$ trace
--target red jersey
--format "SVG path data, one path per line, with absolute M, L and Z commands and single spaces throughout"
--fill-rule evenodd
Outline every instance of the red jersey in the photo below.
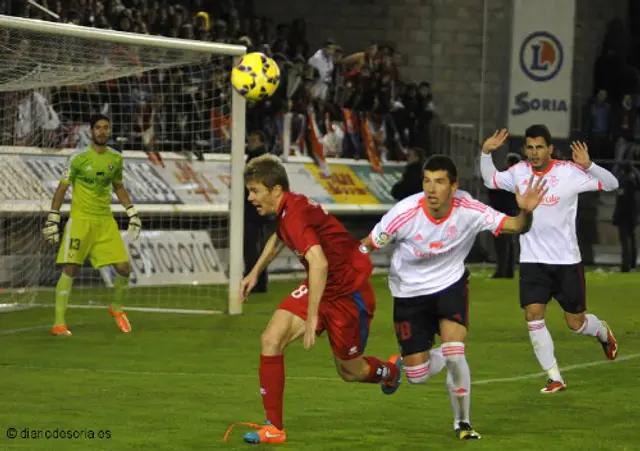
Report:
M 276 234 L 290 250 L 294 251 L 307 271 L 309 270 L 305 255 L 310 248 L 315 245 L 320 245 L 326 257 L 328 264 L 328 272 L 326 285 L 323 298 L 328 300 L 350 294 L 358 290 L 371 274 L 373 270 L 373 266 L 368 256 L 360 251 L 360 241 L 356 240 L 334 216 L 328 213 L 319 205 L 305 196 L 300 194 L 286 192 L 278 208 Z

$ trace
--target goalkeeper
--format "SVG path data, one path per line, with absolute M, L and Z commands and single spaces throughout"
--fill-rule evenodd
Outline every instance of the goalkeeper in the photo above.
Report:
M 94 269 L 113 264 L 116 272 L 112 302 L 109 307 L 109 312 L 122 332 L 127 333 L 132 330 L 121 303 L 129 284 L 130 267 L 126 248 L 111 210 L 112 187 L 120 203 L 124 206 L 129 217 L 128 234 L 130 239 L 136 240 L 140 234 L 141 222 L 126 190 L 123 185 L 123 159 L 121 154 L 106 145 L 110 136 L 110 121 L 106 116 L 96 115 L 90 120 L 91 144 L 85 149 L 76 151 L 68 159 L 67 166 L 54 195 L 43 233 L 46 243 L 60 244 L 57 261 L 64 266 L 55 290 L 55 324 L 51 331 L 53 335 L 72 335 L 66 326 L 65 315 L 74 277 L 88 256 Z M 60 210 L 70 183 L 73 187 L 70 216 L 65 228 L 63 238 L 60 243 Z

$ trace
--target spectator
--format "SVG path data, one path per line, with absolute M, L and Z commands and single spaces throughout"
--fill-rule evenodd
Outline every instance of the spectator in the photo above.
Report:
M 333 56 L 335 52 L 336 46 L 335 42 L 329 38 L 325 43 L 323 48 L 319 49 L 308 61 L 309 65 L 318 71 L 319 77 L 315 84 L 312 94 L 314 98 L 321 100 L 325 100 L 327 99 L 332 80 L 334 65 Z
M 247 108 L 247 131 L 261 130 L 270 149 L 282 149 L 284 113 L 291 112 L 291 147 L 303 155 L 322 156 L 322 152 L 368 159 L 375 165 L 388 159 L 404 158 L 408 147 L 419 147 L 430 152 L 427 122 L 433 114 L 433 104 L 428 84 L 411 84 L 406 97 L 400 87 L 396 63 L 398 56 L 391 45 L 379 45 L 373 42 L 363 51 L 343 59 L 340 47 L 331 41 L 310 58 L 304 19 L 297 19 L 290 23 L 280 23 L 273 31 L 273 23 L 267 18 L 244 15 L 227 2 L 159 0 L 50 0 L 46 5 L 62 16 L 62 20 L 82 25 L 140 33 L 160 34 L 170 37 L 245 44 L 250 51 L 261 51 L 277 59 L 282 74 L 280 86 L 272 97 L 256 104 L 249 101 Z M 51 142 L 67 143 L 67 137 L 53 136 L 59 133 L 72 134 L 87 120 L 89 114 L 107 109 L 113 120 L 114 139 L 132 149 L 161 151 L 165 150 L 195 152 L 201 159 L 203 151 L 229 152 L 230 146 L 230 88 L 228 82 L 231 58 L 216 57 L 204 64 L 193 64 L 154 71 L 142 77 L 135 75 L 94 84 L 51 89 L 53 107 L 59 116 L 61 126 L 51 133 Z M 5 111 L 2 124 L 13 123 L 2 135 L 15 139 L 26 129 L 24 123 L 16 128 L 17 101 L 11 100 L 12 108 Z M 50 19 L 32 5 L 23 4 L 18 12 L 28 17 Z M 50 57 L 65 64 L 74 64 L 76 55 L 62 52 Z M 134 61 L 110 51 L 108 58 L 121 58 L 115 63 L 128 65 Z M 141 51 L 139 63 L 144 67 L 151 54 Z M 16 1 L 0 0 L 7 8 Z
M 501 234 L 494 238 L 496 257 L 496 269 L 493 278 L 514 278 L 517 238 L 515 235 Z M 489 190 L 489 203 L 491 207 L 498 211 L 510 216 L 518 216 L 519 210 L 514 194 L 504 190 Z M 519 155 L 511 153 L 507 156 L 506 163 L 507 169 L 512 166 L 518 163 L 521 159 Z
M 401 179 L 392 186 L 391 194 L 393 198 L 399 201 L 409 196 L 423 191 L 423 180 L 422 167 L 424 160 L 424 153 L 422 149 L 418 148 L 410 148 L 407 153 L 407 164 Z
M 612 128 L 613 138 L 616 147 L 615 152 L 616 159 L 623 160 L 629 145 L 634 140 L 634 128 L 637 118 L 637 113 L 635 109 L 632 96 L 626 93 L 622 98 L 620 104 L 614 106 L 613 111 Z
M 596 95 L 594 100 L 589 104 L 587 114 L 584 116 L 587 118 L 586 127 L 589 138 L 589 149 L 591 157 L 595 159 L 610 159 L 612 155 L 610 147 L 612 115 L 610 105 L 607 98 L 607 91 L 601 88 Z
M 620 178 L 620 185 L 617 194 L 612 224 L 618 228 L 619 238 L 621 249 L 621 272 L 635 271 L 637 262 L 637 243 L 635 230 L 637 223 L 637 201 L 636 197 L 640 186 L 640 171 L 637 170 L 630 161 L 626 161 L 622 167 L 622 174 Z

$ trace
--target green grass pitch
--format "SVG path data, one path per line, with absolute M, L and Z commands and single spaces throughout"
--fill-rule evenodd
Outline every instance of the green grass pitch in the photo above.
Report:
M 318 340 L 313 350 L 306 352 L 298 342 L 286 350 L 285 424 L 289 442 L 274 447 L 290 450 L 546 450 L 638 450 L 640 347 L 640 277 L 636 274 L 587 274 L 589 310 L 610 323 L 620 343 L 619 361 L 608 362 L 596 340 L 574 334 L 565 327 L 559 306 L 552 304 L 546 317 L 569 390 L 547 397 L 538 393 L 545 380 L 533 355 L 522 313 L 517 302 L 517 281 L 495 281 L 475 271 L 471 280 L 470 333 L 467 342 L 467 353 L 472 373 L 472 424 L 484 437 L 479 442 L 459 442 L 453 436 L 450 406 L 442 373 L 420 386 L 409 386 L 405 381 L 395 396 L 382 395 L 378 386 L 342 382 L 335 373 L 326 336 Z M 252 447 L 241 442 L 245 429 L 237 429 L 226 444 L 221 440 L 228 426 L 237 421 L 260 422 L 264 421 L 257 377 L 259 338 L 272 310 L 296 283 L 292 281 L 271 283 L 269 294 L 252 296 L 242 317 L 131 312 L 132 334 L 121 335 L 105 309 L 69 309 L 68 315 L 72 338 L 50 337 L 48 332 L 54 309 L 39 308 L 0 314 L 0 449 L 43 450 L 237 450 Z M 392 304 L 383 276 L 374 279 L 379 304 L 366 353 L 385 357 L 397 351 L 391 319 Z M 75 430 L 88 434 L 108 430 L 111 438 L 21 439 L 24 429 Z M 8 428 L 15 428 L 20 436 L 14 440 L 7 437 Z

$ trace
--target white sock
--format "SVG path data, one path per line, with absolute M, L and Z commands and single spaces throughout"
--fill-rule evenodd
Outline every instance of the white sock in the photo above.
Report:
M 454 415 L 454 429 L 457 428 L 457 422 L 464 422 L 470 423 L 470 398 L 471 380 L 470 369 L 465 356 L 465 345 L 461 342 L 448 342 L 442 344 L 442 352 L 445 359 L 448 372 L 447 379 L 447 386 L 451 399 L 452 407 Z
M 585 314 L 585 320 L 581 328 L 574 332 L 578 334 L 596 337 L 601 343 L 606 343 L 608 333 L 607 329 L 599 318 L 592 314 Z
M 409 384 L 421 384 L 426 383 L 427 379 L 436 375 L 445 367 L 446 361 L 442 353 L 441 348 L 436 348 L 429 351 L 429 359 L 424 363 L 414 366 L 404 366 L 404 372 Z
M 451 371 L 447 371 L 446 381 L 446 385 L 447 391 L 449 395 L 452 409 L 453 413 L 453 428 L 454 430 L 458 428 L 458 422 L 460 418 L 460 401 L 458 397 L 453 394 L 454 386 L 453 380 L 453 376 Z
M 430 350 L 429 353 L 430 369 L 429 373 L 430 377 L 434 376 L 443 370 L 446 364 L 446 361 L 443 355 L 441 346 Z
M 554 346 L 552 338 L 547 328 L 544 320 L 528 321 L 529 334 L 534 350 L 534 352 L 543 370 L 547 372 L 550 379 L 557 381 L 564 382 L 560 373 L 554 354 Z

